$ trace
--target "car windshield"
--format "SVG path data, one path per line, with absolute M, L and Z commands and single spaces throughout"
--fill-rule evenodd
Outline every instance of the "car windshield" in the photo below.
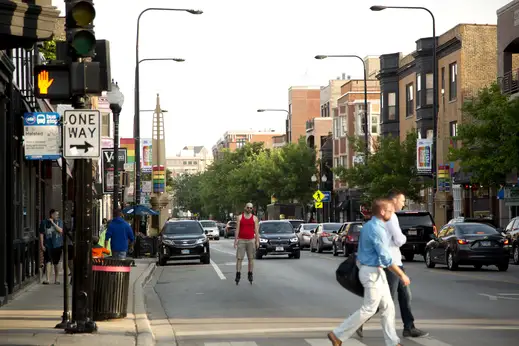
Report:
M 201 223 L 203 227 L 212 228 L 217 227 L 217 226 L 216 222 L 212 221 L 203 221 L 199 222 Z
M 353 234 L 361 233 L 360 232 L 362 228 L 364 226 L 360 224 L 354 224 L 356 225 L 351 225 L 349 230 L 348 233 Z
M 315 230 L 317 228 L 317 224 L 304 224 L 302 227 L 303 230 Z
M 236 227 L 237 222 L 236 221 L 232 221 L 228 223 L 229 227 Z
M 481 224 L 474 223 L 470 224 L 457 224 L 456 226 L 461 236 L 462 235 L 492 235 L 500 233 L 494 228 L 493 227 L 486 224 Z
M 293 227 L 295 229 L 299 227 L 303 222 L 304 221 L 293 220 L 289 220 L 289 221 Z
M 323 230 L 328 231 L 338 231 L 341 227 L 344 224 L 340 223 L 327 223 L 323 224 Z
M 407 228 L 421 226 L 426 226 L 433 227 L 434 225 L 431 216 L 428 214 L 397 214 L 399 223 L 401 228 Z
M 294 231 L 292 225 L 288 222 L 267 222 L 265 223 L 261 223 L 260 225 L 259 232 L 262 233 L 266 234 L 275 233 L 293 233 Z
M 198 222 L 174 222 L 172 223 L 167 223 L 164 227 L 163 234 L 176 235 L 192 234 L 194 235 L 199 234 L 201 235 L 205 233 L 203 229 Z

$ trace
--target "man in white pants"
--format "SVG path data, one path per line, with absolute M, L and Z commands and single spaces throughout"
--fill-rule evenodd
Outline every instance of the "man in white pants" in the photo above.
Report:
M 382 319 L 381 322 L 386 346 L 400 346 L 400 340 L 396 334 L 395 321 L 395 309 L 389 288 L 384 268 L 387 268 L 397 275 L 404 285 L 409 285 L 410 281 L 404 272 L 396 265 L 392 263 L 392 259 L 389 249 L 389 241 L 385 227 L 385 222 L 389 221 L 394 212 L 394 206 L 391 200 L 379 199 L 372 204 L 372 219 L 364 225 L 360 235 L 358 252 L 357 256 L 359 269 L 359 278 L 364 288 L 364 299 L 361 308 L 348 318 L 332 332 L 328 333 L 328 337 L 333 346 L 342 346 L 342 341 L 350 338 L 355 332 L 360 327 L 380 309 Z

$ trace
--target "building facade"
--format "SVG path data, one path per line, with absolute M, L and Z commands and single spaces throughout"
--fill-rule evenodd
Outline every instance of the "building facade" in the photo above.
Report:
M 289 100 L 289 111 L 286 128 L 287 142 L 290 143 L 297 143 L 301 137 L 306 138 L 306 121 L 319 117 L 321 112 L 321 105 L 320 98 L 321 88 L 313 86 L 293 86 L 289 88 L 288 98 Z
M 237 130 L 225 132 L 222 138 L 212 147 L 213 157 L 216 159 L 220 157 L 220 153 L 224 148 L 232 152 L 239 148 L 244 147 L 246 143 L 264 143 L 264 148 L 274 148 L 274 137 L 277 138 L 284 135 L 284 134 L 271 129 L 261 131 L 249 130 Z
M 185 146 L 177 155 L 166 157 L 166 163 L 167 169 L 171 171 L 174 176 L 185 174 L 195 174 L 203 172 L 213 163 L 213 157 L 210 151 L 203 146 Z

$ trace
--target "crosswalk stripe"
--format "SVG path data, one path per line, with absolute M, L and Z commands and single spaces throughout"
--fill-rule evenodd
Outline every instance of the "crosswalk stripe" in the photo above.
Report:
M 257 346 L 259 345 L 255 342 L 249 341 L 245 342 L 216 342 L 204 343 L 204 346 Z
M 327 339 L 305 339 L 303 340 L 312 346 L 330 346 L 331 343 L 329 339 L 325 338 Z M 342 345 L 347 346 L 367 346 L 367 345 L 355 339 L 349 339 L 347 340 L 342 342 Z
M 420 338 L 416 338 L 408 339 L 423 346 L 453 346 L 450 344 L 448 344 L 430 337 L 424 337 Z

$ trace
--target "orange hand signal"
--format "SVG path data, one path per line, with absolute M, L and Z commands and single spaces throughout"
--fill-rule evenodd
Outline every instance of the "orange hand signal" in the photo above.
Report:
M 48 93 L 48 89 L 53 83 L 54 79 L 49 80 L 49 75 L 47 71 L 41 71 L 38 76 L 38 87 L 40 90 L 40 94 L 44 95 Z

